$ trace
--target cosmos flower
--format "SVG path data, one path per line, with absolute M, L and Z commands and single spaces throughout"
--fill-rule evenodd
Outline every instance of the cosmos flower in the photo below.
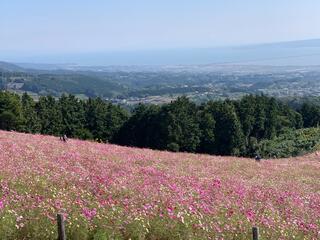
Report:
M 61 213 L 65 215 L 68 233 L 77 232 L 77 229 L 86 228 L 88 232 L 97 232 L 99 227 L 120 233 L 127 237 L 131 228 L 135 223 L 141 234 L 151 234 L 154 229 L 163 229 L 164 234 L 180 235 L 182 225 L 193 236 L 198 239 L 249 239 L 252 226 L 260 226 L 261 238 L 266 239 L 302 239 L 320 239 L 320 156 L 316 154 L 295 158 L 263 161 L 258 165 L 251 159 L 165 152 L 125 147 L 108 144 L 102 144 L 71 139 L 66 144 L 51 136 L 31 135 L 21 133 L 0 131 L 0 235 L 2 229 L 11 229 L 16 235 L 8 239 L 23 239 L 27 229 L 33 229 L 32 234 L 39 232 L 40 239 L 56 239 L 56 214 Z

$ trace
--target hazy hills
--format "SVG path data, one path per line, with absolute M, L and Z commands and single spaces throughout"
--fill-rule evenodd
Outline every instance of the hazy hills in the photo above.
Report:
M 74 67 L 79 65 L 83 66 L 134 65 L 187 65 L 210 64 L 229 64 L 252 65 L 268 65 L 281 66 L 294 65 L 298 66 L 315 65 L 320 65 L 320 39 L 307 40 L 250 45 L 230 47 L 202 48 L 176 49 L 152 50 L 130 51 L 98 52 L 70 54 L 46 54 L 38 55 L 34 54 L 12 55 L 0 52 L 2 60 L 13 62 L 28 63 L 19 65 L 29 68 L 35 66 L 29 63 L 40 63 L 37 68 L 47 69 L 58 68 L 64 65 L 72 66 Z M 43 65 L 45 64 L 56 64 L 54 65 Z
M 10 63 L 6 62 L 0 61 L 0 71 L 15 72 L 23 71 L 25 70 L 21 67 L 15 64 Z
M 200 101 L 219 98 L 237 98 L 249 93 L 256 94 L 264 93 L 275 97 L 292 96 L 320 96 L 320 40 L 311 40 L 218 48 L 204 49 L 191 49 L 125 52 L 103 53 L 94 53 L 60 56 L 40 56 L 32 58 L 23 56 L 11 57 L 11 63 L 0 62 L 0 71 L 11 73 L 2 78 L 0 88 L 19 92 L 26 91 L 40 95 L 51 94 L 57 96 L 64 92 L 93 97 L 98 96 L 113 98 L 116 102 L 131 98 L 134 103 L 143 101 L 149 104 L 150 100 L 144 97 L 162 96 L 161 102 L 166 102 L 179 95 L 184 94 Z M 22 72 L 17 80 L 16 72 Z M 1 60 L 7 59 L 1 55 Z

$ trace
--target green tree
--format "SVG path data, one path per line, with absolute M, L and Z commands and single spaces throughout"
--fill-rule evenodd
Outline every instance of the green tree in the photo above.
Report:
M 201 133 L 199 127 L 197 119 L 197 112 L 198 110 L 195 104 L 191 102 L 185 97 L 179 97 L 178 99 L 167 105 L 163 106 L 161 110 L 159 119 L 161 120 L 161 136 L 163 136 L 163 140 L 165 141 L 166 149 L 171 150 L 178 151 L 194 152 L 198 149 L 200 142 Z
M 63 134 L 62 116 L 57 101 L 51 96 L 47 96 L 45 97 L 40 97 L 38 102 L 37 102 L 35 107 L 36 109 L 37 115 L 40 121 L 41 127 L 41 132 L 42 134 L 55 135 L 59 135 Z
M 314 127 L 319 126 L 320 122 L 320 107 L 314 104 L 307 102 L 305 102 L 302 106 L 300 110 L 300 112 L 303 118 L 304 126 L 305 127 Z
M 207 105 L 202 105 L 204 106 L 201 106 L 199 111 L 198 114 L 198 121 L 201 134 L 200 139 L 200 143 L 198 148 L 198 152 L 205 153 L 213 154 L 214 153 L 215 135 L 215 127 L 216 123 L 213 116 L 210 112 L 210 110 Z
M 90 99 L 86 102 L 85 107 L 86 111 L 85 112 L 85 117 L 86 127 L 92 134 L 94 138 L 100 141 L 112 141 L 115 137 L 115 135 L 119 130 L 124 123 L 128 118 L 128 114 L 125 110 L 118 106 L 112 105 L 111 103 L 107 103 L 100 98 Z
M 21 98 L 22 112 L 23 118 L 22 129 L 24 132 L 33 133 L 37 133 L 41 131 L 41 126 L 40 121 L 35 110 L 35 103 L 33 99 L 26 93 L 24 93 Z
M 215 127 L 215 142 L 213 146 L 213 153 L 223 155 L 240 155 L 244 152 L 245 144 L 244 134 L 243 133 L 240 122 L 236 113 L 235 108 L 233 104 L 225 101 L 226 102 L 208 102 L 208 110 L 213 116 L 216 122 Z
M 163 144 L 162 137 L 160 137 L 160 122 L 159 115 L 160 107 L 153 105 L 149 105 L 139 104 L 134 110 L 130 118 L 125 122 L 116 135 L 114 139 L 115 143 L 129 146 L 146 147 L 157 149 L 161 149 Z
M 0 128 L 6 130 L 19 130 L 21 129 L 22 119 L 22 112 L 20 98 L 18 95 L 11 93 L 3 91 L 1 91 L 0 94 Z
M 70 137 L 74 137 L 85 138 L 86 134 L 87 136 L 91 136 L 84 132 L 86 132 L 84 128 L 85 122 L 85 114 L 84 103 L 78 99 L 73 95 L 67 95 L 63 94 L 60 98 L 58 102 L 58 106 L 60 113 L 61 111 L 62 123 L 62 128 L 61 130 L 63 134 L 65 134 Z

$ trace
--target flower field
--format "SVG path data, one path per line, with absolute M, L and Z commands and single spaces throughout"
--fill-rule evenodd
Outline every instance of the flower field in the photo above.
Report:
M 289 159 L 263 161 L 258 163 L 251 159 L 164 152 L 74 140 L 65 143 L 54 137 L 0 131 L 0 239 L 57 239 L 56 213 L 64 213 L 66 220 L 67 239 L 153 239 L 251 239 L 251 226 L 259 226 L 261 239 L 320 239 L 320 157 L 316 153 L 308 156 Z

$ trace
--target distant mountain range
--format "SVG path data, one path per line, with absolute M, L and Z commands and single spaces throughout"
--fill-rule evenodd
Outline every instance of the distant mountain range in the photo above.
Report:
M 18 72 L 23 71 L 25 70 L 21 67 L 15 64 L 10 63 L 6 62 L 0 61 L 0 71 L 13 72 Z
M 129 106 L 142 102 L 158 104 L 168 102 L 180 95 L 185 95 L 197 102 L 229 98 L 238 98 L 246 94 L 265 94 L 277 97 L 320 96 L 320 65 L 292 66 L 246 65 L 242 63 L 206 64 L 155 65 L 105 66 L 84 66 L 72 64 L 35 64 L 31 63 L 23 64 L 16 64 L 0 62 L 0 89 L 10 90 L 19 93 L 27 92 L 36 97 L 46 95 L 60 96 L 64 93 L 70 93 L 82 98 L 101 96 L 110 100 L 115 103 L 125 104 Z M 291 49 L 302 47 L 292 43 Z
M 210 64 L 253 65 L 294 66 L 320 65 L 320 39 L 308 40 L 285 42 L 228 47 L 193 49 L 178 49 L 156 50 L 106 52 L 52 55 L 48 54 L 38 55 L 31 54 L 15 55 L 6 54 L 0 52 L 1 60 L 20 63 L 19 65 L 28 68 L 55 69 L 67 66 L 69 67 L 86 66 L 102 66 L 119 65 L 123 66 L 140 65 L 187 65 Z M 38 63 L 37 66 L 29 63 Z

